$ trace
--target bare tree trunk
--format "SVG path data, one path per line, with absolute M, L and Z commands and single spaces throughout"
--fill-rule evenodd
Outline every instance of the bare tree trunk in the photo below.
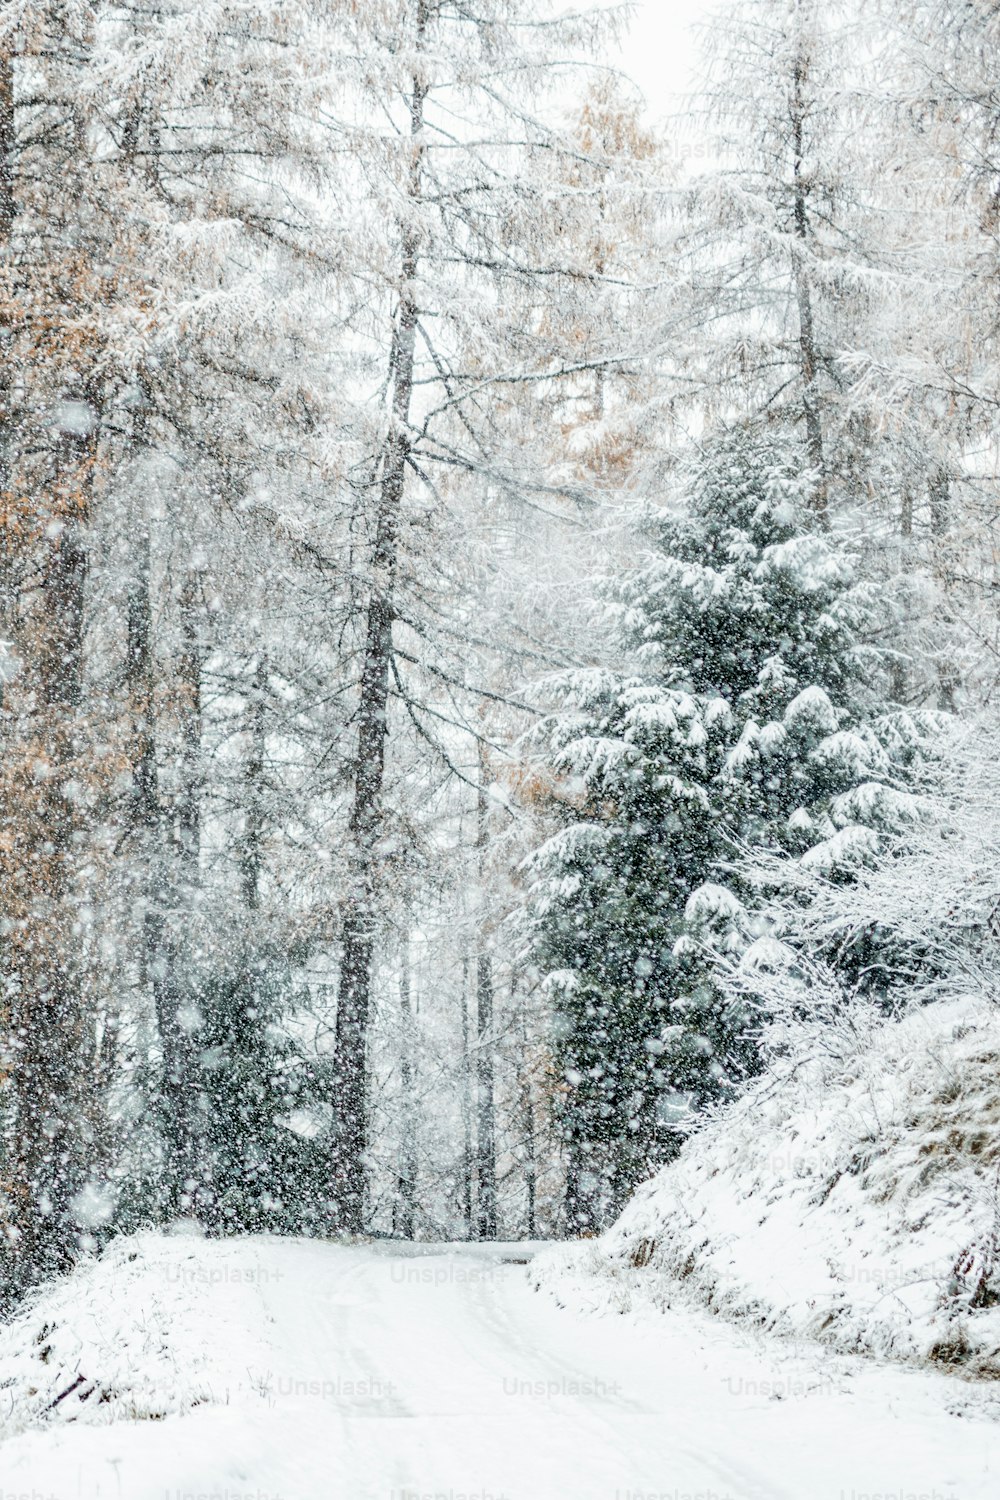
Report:
M 168 872 L 169 859 L 156 756 L 153 690 L 154 678 L 149 523 L 144 523 L 140 529 L 129 587 L 126 677 L 133 717 L 133 760 L 132 827 L 136 850 L 144 865 L 139 877 L 142 887 L 144 968 L 153 1004 L 162 1057 L 162 1089 L 159 1101 L 160 1126 L 166 1157 L 164 1176 L 167 1212 L 179 1213 L 186 1175 L 185 1092 L 184 1084 L 183 1043 L 178 1035 L 180 998 L 175 971 L 176 957 L 171 944 L 171 895 Z
M 910 546 L 913 534 L 913 495 L 908 485 L 902 494 L 899 521 L 900 546 L 899 551 L 901 573 L 905 575 L 912 565 Z M 901 704 L 907 701 L 908 695 L 909 659 L 900 648 L 893 653 L 891 668 L 891 695 L 894 702 Z
M 461 1102 L 462 1116 L 461 1199 L 466 1241 L 472 1239 L 473 1225 L 473 1204 L 472 1189 L 473 1167 L 472 1133 L 471 1068 L 469 1013 L 469 960 L 463 956 L 461 989 L 462 1095 Z
M 482 912 L 477 933 L 476 975 L 477 1021 L 476 1069 L 477 1075 L 477 1128 L 476 1161 L 477 1194 L 476 1230 L 479 1240 L 496 1239 L 497 1230 L 496 1153 L 495 1141 L 493 1029 L 494 987 L 492 957 Z M 487 832 L 486 758 L 480 743 L 477 806 L 477 845 L 480 893 L 485 889 Z
M 913 536 L 913 526 L 914 506 L 912 492 L 908 485 L 903 494 L 900 515 L 900 536 L 906 542 L 911 541 Z
M 14 75 L 13 58 L 9 52 L 0 51 L 0 244 L 9 244 L 15 216 L 14 172 L 15 140 Z
M 946 469 L 938 466 L 930 477 L 929 484 L 930 523 L 933 542 L 938 544 L 947 535 L 951 518 L 951 479 Z M 962 683 L 961 674 L 956 660 L 951 654 L 939 655 L 937 663 L 938 693 L 938 705 L 941 710 L 948 713 L 956 713 L 958 709 L 958 696 Z M 944 617 L 951 622 L 950 608 Z
M 127 598 L 126 682 L 132 716 L 133 754 L 132 826 L 139 833 L 150 833 L 157 829 L 160 818 L 155 742 L 153 691 L 154 676 L 150 568 L 150 535 L 148 521 L 143 517 L 135 541 L 135 550 Z
M 11 244 L 16 211 L 14 187 L 15 148 L 14 72 L 12 56 L 0 51 L 0 251 L 8 251 Z M 11 355 L 12 333 L 10 314 L 0 316 L 0 503 L 6 508 L 11 487 L 12 469 L 12 364 Z M 12 287 L 4 287 L 4 275 L 0 270 L 0 289 L 5 289 L 9 297 Z M 12 275 L 12 268 L 5 274 Z
M 495 1143 L 493 1038 L 493 976 L 491 955 L 482 948 L 477 956 L 477 1039 L 476 1062 L 477 1077 L 476 1204 L 476 1233 L 479 1240 L 495 1239 L 497 1232 L 496 1158 Z
M 164 1176 L 167 1210 L 173 1214 L 195 1213 L 199 1194 L 200 1091 L 197 1064 L 197 995 L 190 960 L 190 916 L 196 905 L 200 857 L 201 709 L 202 652 L 198 611 L 199 575 L 193 572 L 185 582 L 180 603 L 183 648 L 177 666 L 177 686 L 180 703 L 180 785 L 174 810 L 173 851 L 166 851 L 169 865 L 151 911 L 147 930 L 157 1022 L 163 1059 L 163 1133 L 166 1156 Z
M 265 714 L 267 671 L 264 656 L 258 655 L 247 711 L 247 727 L 248 749 L 245 770 L 245 824 L 240 860 L 240 871 L 244 905 L 249 912 L 259 909 L 263 850 L 264 812 Z
M 391 397 L 388 435 L 382 456 L 358 710 L 358 732 L 349 823 L 349 887 L 344 918 L 335 1033 L 335 1087 L 336 1126 L 333 1193 L 338 1229 L 359 1234 L 364 1224 L 366 1188 L 367 1112 L 367 1050 L 376 930 L 381 910 L 379 842 L 382 835 L 389 677 L 393 648 L 399 521 L 411 449 L 410 418 L 417 319 L 416 282 L 419 243 L 416 232 L 409 222 L 403 228 L 398 301 L 389 364 Z M 411 146 L 408 195 L 414 205 L 421 195 L 423 155 L 421 141 L 426 84 L 415 75 L 410 100 Z M 421 49 L 428 19 L 428 0 L 417 0 L 415 43 Z
M 408 938 L 404 936 L 401 952 L 400 985 L 401 1036 L 402 1134 L 400 1153 L 397 1197 L 398 1205 L 397 1226 L 399 1234 L 405 1239 L 413 1240 L 415 1230 L 417 1165 L 416 1116 L 414 1093 L 415 1083 L 415 1033 Z
M 937 468 L 931 477 L 929 484 L 930 511 L 932 535 L 938 539 L 947 533 L 950 519 L 951 499 L 951 488 L 949 476 L 946 470 Z
M 165 1155 L 163 1178 L 167 1213 L 178 1216 L 187 1206 L 194 1167 L 193 1093 L 194 1089 L 192 1040 L 183 1023 L 186 1015 L 183 942 L 187 927 L 184 914 L 189 905 L 190 849 L 178 862 L 176 828 L 171 842 L 160 792 L 156 748 L 154 635 L 153 631 L 150 522 L 145 513 L 139 519 L 128 586 L 125 677 L 132 718 L 132 793 L 130 815 L 133 856 L 138 864 L 137 881 L 142 900 L 143 969 L 153 1005 L 162 1058 L 162 1080 L 158 1114 Z M 190 761 L 200 713 L 200 659 L 196 635 L 194 583 L 189 579 L 182 598 L 181 610 L 185 647 L 177 671 L 185 764 L 179 821 L 188 825 L 184 838 L 196 837 L 197 797 L 192 784 L 198 767 Z M 135 457 L 140 460 L 148 447 L 147 413 L 143 407 L 134 430 Z
M 596 1187 L 597 1175 L 594 1169 L 594 1163 L 588 1156 L 588 1146 L 575 1127 L 571 1127 L 567 1145 L 565 1197 L 565 1215 L 567 1232 L 572 1235 L 591 1235 L 597 1232 L 599 1225 L 599 1216 Z
M 183 647 L 178 665 L 178 677 L 182 703 L 181 718 L 181 744 L 182 774 L 176 821 L 176 835 L 178 846 L 184 857 L 184 876 L 194 885 L 197 881 L 200 850 L 201 814 L 202 675 L 203 651 L 201 636 L 201 574 L 193 570 L 187 577 L 180 600 L 180 610 Z
M 805 248 L 810 238 L 808 207 L 809 186 L 806 178 L 804 133 L 805 111 L 803 92 L 808 65 L 804 58 L 798 58 L 794 68 L 792 101 L 793 178 L 794 186 L 793 212 L 794 232 L 800 248 L 793 253 L 794 276 L 799 323 L 799 344 L 803 390 L 803 410 L 809 459 L 817 477 L 812 498 L 813 508 L 825 525 L 827 515 L 828 499 L 818 380 L 818 361 L 810 280 L 806 264 Z
M 526 1234 L 528 1238 L 535 1238 L 537 1231 L 537 1149 L 534 1108 L 528 1057 L 527 1020 L 525 1006 L 517 1004 L 516 976 L 511 977 L 511 1003 L 519 1017 L 519 1059 L 518 1082 L 521 1147 L 524 1174 L 526 1201 Z

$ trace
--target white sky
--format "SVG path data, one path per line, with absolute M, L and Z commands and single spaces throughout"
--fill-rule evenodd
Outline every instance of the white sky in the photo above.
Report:
M 715 7 L 716 0 L 637 0 L 631 29 L 622 49 L 622 68 L 634 78 L 647 96 L 651 119 L 660 120 L 677 106 L 669 96 L 685 92 L 690 86 L 691 74 L 698 57 L 698 43 L 691 31 L 692 24 L 706 19 Z

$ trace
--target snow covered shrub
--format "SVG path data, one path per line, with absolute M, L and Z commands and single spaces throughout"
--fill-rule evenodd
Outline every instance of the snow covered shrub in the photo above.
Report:
M 864 645 L 880 616 L 881 603 L 856 578 L 848 550 L 809 507 L 816 488 L 797 442 L 741 428 L 716 438 L 683 468 L 679 499 L 647 516 L 644 551 L 633 570 L 613 580 L 606 600 L 619 666 L 571 672 L 545 685 L 559 705 L 540 731 L 543 751 L 558 786 L 559 829 L 532 857 L 530 923 L 535 960 L 548 978 L 557 1008 L 557 1058 L 564 1082 L 563 1125 L 569 1148 L 569 1217 L 585 1229 L 622 1200 L 653 1163 L 675 1149 L 677 1124 L 714 1098 L 726 1097 L 755 1067 L 755 1047 L 743 1001 L 717 985 L 711 955 L 741 952 L 758 931 L 745 882 L 721 869 L 739 844 L 777 849 L 813 870 L 841 878 L 874 852 L 880 829 L 904 826 L 916 812 L 905 774 L 922 741 L 924 726 L 890 707 L 880 654 Z
M 880 997 L 891 1008 L 969 993 L 995 999 L 1000 993 L 1000 771 L 997 755 L 1000 727 L 992 716 L 975 723 L 942 725 L 936 741 L 934 763 L 916 802 L 919 815 L 895 836 L 884 837 L 878 854 L 855 868 L 849 883 L 830 878 L 823 868 L 758 853 L 744 863 L 742 873 L 767 924 L 767 934 L 730 967 L 727 988 L 751 992 L 768 1007 L 788 1002 L 796 984 L 811 1009 L 818 989 L 796 979 L 795 960 L 830 960 L 845 991 L 857 988 Z

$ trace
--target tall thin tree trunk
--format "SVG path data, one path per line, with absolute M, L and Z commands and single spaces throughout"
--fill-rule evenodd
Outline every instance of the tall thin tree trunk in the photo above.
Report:
M 792 114 L 793 166 L 793 225 L 798 248 L 792 253 L 799 324 L 799 345 L 803 391 L 802 403 L 809 460 L 817 478 L 812 497 L 813 508 L 824 524 L 827 516 L 828 498 L 818 380 L 818 360 L 810 279 L 806 262 L 806 250 L 810 237 L 804 137 L 805 109 L 803 90 L 807 74 L 807 62 L 801 57 L 796 60 L 793 77 Z
M 179 715 L 178 787 L 171 808 L 161 792 L 157 762 L 151 530 L 148 512 L 141 515 L 128 594 L 127 684 L 133 709 L 133 830 L 143 854 L 143 942 L 146 973 L 163 1061 L 159 1119 L 165 1159 L 162 1177 L 166 1213 L 177 1216 L 197 1212 L 201 1182 L 201 1094 L 197 1054 L 197 996 L 190 959 L 191 915 L 197 903 L 200 876 L 202 695 L 201 578 L 196 568 L 189 572 L 181 591 L 179 607 L 182 646 L 172 675 Z M 158 186 L 159 127 L 143 99 L 135 98 L 126 109 L 120 145 L 123 171 Z M 140 376 L 141 396 L 134 434 L 134 457 L 139 460 L 150 451 L 149 425 L 151 405 L 147 380 Z
M 389 428 L 381 460 L 358 711 L 358 730 L 349 825 L 349 887 L 344 918 L 335 1033 L 335 1092 L 336 1130 L 332 1189 L 338 1229 L 358 1234 L 364 1226 L 366 1188 L 367 1112 L 367 1050 L 376 931 L 381 911 L 380 862 L 386 753 L 388 694 L 396 603 L 399 522 L 411 448 L 410 419 L 418 306 L 416 299 L 419 241 L 411 220 L 403 226 L 398 299 L 389 363 L 390 399 Z M 408 196 L 413 206 L 420 200 L 424 151 L 421 141 L 426 84 L 414 75 L 410 100 L 411 139 Z M 429 12 L 428 0 L 416 0 L 415 47 L 422 50 Z
M 127 598 L 126 684 L 131 708 L 133 745 L 132 826 L 138 833 L 149 835 L 157 829 L 160 814 L 155 746 L 153 688 L 153 640 L 150 573 L 150 534 L 148 520 L 143 517 L 138 528 Z
M 178 683 L 182 700 L 181 721 L 181 787 L 177 805 L 176 828 L 177 843 L 183 857 L 184 878 L 193 886 L 197 883 L 200 852 L 201 824 L 201 805 L 202 685 L 203 651 L 201 636 L 201 606 L 202 580 L 198 570 L 192 570 L 186 579 L 180 601 L 182 648 L 178 665 Z
M 164 1178 L 167 1211 L 175 1215 L 196 1213 L 199 1196 L 200 1082 L 197 1065 L 198 998 L 190 951 L 190 919 L 197 902 L 200 863 L 201 715 L 202 650 L 198 603 L 200 576 L 193 571 L 185 582 L 180 601 L 182 648 L 177 665 L 177 686 L 180 703 L 180 785 L 174 810 L 173 844 L 158 901 L 154 902 L 149 937 L 152 953 L 153 992 L 163 1060 L 163 1132 L 166 1155 Z
M 258 654 L 247 710 L 247 734 L 248 746 L 245 767 L 245 788 L 244 831 L 240 856 L 240 872 L 244 905 L 248 911 L 257 911 L 260 903 L 260 886 L 263 856 L 264 811 L 265 717 L 267 671 L 265 658 Z
M 15 139 L 15 104 L 13 55 L 8 51 L 0 49 L 0 244 L 9 244 L 15 215 L 14 171 Z
M 518 1072 L 518 1082 L 521 1147 L 526 1197 L 526 1236 L 533 1239 L 537 1232 L 537 1149 L 534 1107 L 528 1058 L 527 1016 L 524 1003 L 518 1005 L 516 975 L 511 976 L 511 1005 L 519 1019 L 518 1037 L 520 1054 Z
M 11 246 L 16 210 L 14 186 L 15 155 L 14 67 L 11 54 L 0 51 L 0 252 L 8 252 Z M 11 405 L 13 373 L 11 355 L 12 336 L 11 317 L 0 314 L 0 503 L 6 508 L 11 487 L 13 434 Z M 4 287 L 4 273 L 0 268 L 0 288 Z M 7 277 L 13 273 L 11 268 L 6 271 Z M 5 287 L 9 297 L 12 287 Z
M 951 504 L 951 488 L 949 476 L 946 470 L 937 467 L 929 481 L 930 512 L 932 536 L 939 538 L 945 535 L 949 527 Z
M 477 1073 L 476 1202 L 476 1231 L 478 1240 L 489 1240 L 497 1238 L 496 1152 L 495 1141 L 493 1038 L 493 978 L 492 959 L 488 951 L 482 948 L 476 958 L 477 1030 L 476 1069 Z
M 175 955 L 171 946 L 171 895 L 168 871 L 172 856 L 166 845 L 166 826 L 160 799 L 156 754 L 153 690 L 154 677 L 149 522 L 140 527 L 128 593 L 128 629 L 126 675 L 133 716 L 133 758 L 132 825 L 135 845 L 144 865 L 139 876 L 142 886 L 144 969 L 153 1005 L 162 1058 L 162 1088 L 159 1103 L 160 1128 L 166 1157 L 164 1179 L 167 1212 L 179 1214 L 186 1175 L 186 1093 L 184 1085 L 183 1040 L 178 1036 L 180 999 L 175 972 Z
M 180 974 L 184 962 L 177 936 L 186 932 L 178 886 L 176 831 L 171 848 L 165 811 L 161 801 L 156 750 L 154 636 L 153 627 L 150 520 L 144 511 L 137 526 L 127 594 L 127 632 L 125 674 L 132 719 L 132 792 L 130 816 L 132 840 L 141 891 L 144 978 L 151 996 L 162 1058 L 162 1078 L 158 1117 L 165 1155 L 163 1179 L 167 1213 L 175 1216 L 183 1211 L 193 1168 L 191 1043 L 183 1024 L 186 997 Z M 200 670 L 187 642 L 178 673 L 183 720 L 198 716 Z M 149 451 L 148 416 L 144 403 L 134 429 L 135 458 L 139 461 Z M 190 634 L 193 599 L 189 582 L 182 605 L 184 635 Z M 184 730 L 186 743 L 193 733 L 189 727 Z
M 479 1240 L 495 1239 L 497 1232 L 497 1213 L 493 1033 L 494 986 L 492 957 L 486 925 L 481 912 L 477 933 L 476 974 L 477 1026 L 476 1069 L 477 1074 L 476 1209 L 476 1230 Z M 484 891 L 486 878 L 487 810 L 486 777 L 488 773 L 484 750 L 480 742 L 477 805 L 477 835 L 476 839 L 480 893 Z
M 929 481 L 930 522 L 933 542 L 938 544 L 947 536 L 951 518 L 951 481 L 946 469 L 938 466 L 932 474 Z M 962 683 L 961 674 L 955 657 L 949 653 L 938 656 L 937 668 L 938 688 L 938 707 L 946 713 L 957 713 L 959 692 Z M 949 610 L 944 618 L 951 617 Z
M 415 1085 L 415 1031 L 408 937 L 404 935 L 401 951 L 400 975 L 401 1059 L 401 1082 L 403 1095 L 401 1109 L 402 1136 L 400 1150 L 397 1197 L 398 1201 L 397 1229 L 403 1239 L 412 1240 L 415 1232 L 417 1167 L 416 1114 L 414 1093 Z
M 149 523 L 143 515 L 136 536 L 127 593 L 127 628 L 125 678 L 132 723 L 132 783 L 129 821 L 133 847 L 139 866 L 136 882 L 143 910 L 144 981 L 151 983 L 157 1014 L 160 1008 L 155 998 L 160 976 L 160 953 L 163 925 L 162 917 L 163 879 L 162 821 L 155 747 L 153 641 L 150 568 L 151 558 Z M 139 423 L 135 439 L 137 451 L 142 453 L 145 423 Z
M 912 491 L 908 484 L 902 493 L 899 522 L 900 545 L 900 571 L 905 577 L 912 565 L 911 545 L 913 536 L 914 503 Z M 908 667 L 909 659 L 900 647 L 895 653 L 892 659 L 891 674 L 891 693 L 893 701 L 897 703 L 904 703 L 908 696 Z
M 15 478 L 17 438 L 14 408 L 16 399 L 15 365 L 17 357 L 15 338 L 17 291 L 13 245 L 17 208 L 15 194 L 15 160 L 16 152 L 14 63 L 11 54 L 0 51 L 0 296 L 7 306 L 0 314 L 0 630 L 6 643 L 15 637 L 18 599 L 15 559 L 19 546 L 16 521 Z M 3 705 L 6 688 L 6 671 L 0 664 L 0 709 Z
M 471 1096 L 472 1078 L 469 1017 L 469 961 L 467 956 L 463 956 L 460 1000 L 461 1006 L 461 1033 L 462 1055 L 461 1088 L 462 1144 L 460 1193 L 466 1240 L 471 1240 L 473 1231 L 473 1185 L 472 1106 Z

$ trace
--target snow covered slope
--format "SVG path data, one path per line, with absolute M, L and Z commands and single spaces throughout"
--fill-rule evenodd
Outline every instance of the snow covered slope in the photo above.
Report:
M 982 1000 L 932 1005 L 888 1023 L 861 1005 L 836 1028 L 818 1024 L 737 1104 L 719 1115 L 686 1145 L 679 1158 L 641 1189 L 614 1227 L 574 1263 L 561 1251 L 537 1259 L 534 1275 L 562 1299 L 620 1308 L 693 1299 L 719 1312 L 750 1317 L 759 1326 L 820 1339 L 835 1347 L 959 1367 L 965 1373 L 1000 1378 L 1000 1013 Z

